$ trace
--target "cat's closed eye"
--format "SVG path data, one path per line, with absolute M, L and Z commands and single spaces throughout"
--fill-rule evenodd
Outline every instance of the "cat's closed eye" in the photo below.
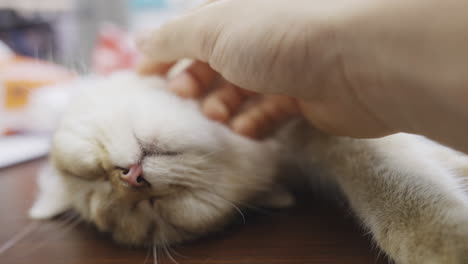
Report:
M 177 156 L 182 154 L 182 152 L 180 151 L 168 150 L 162 149 L 158 147 L 143 147 L 143 150 L 144 156 Z
M 176 156 L 181 154 L 181 152 L 173 151 L 164 151 L 160 150 L 155 153 L 156 155 L 167 156 Z
M 144 140 L 138 139 L 137 140 L 142 152 L 144 156 L 176 156 L 182 154 L 182 151 L 178 150 L 172 150 L 166 147 L 162 147 L 152 142 L 145 142 Z

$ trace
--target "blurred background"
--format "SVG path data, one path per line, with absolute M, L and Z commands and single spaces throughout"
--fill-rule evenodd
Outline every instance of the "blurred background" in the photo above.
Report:
M 0 0 L 0 168 L 47 154 L 49 147 L 49 138 L 65 105 L 73 94 L 97 75 L 106 75 L 115 71 L 128 69 L 134 66 L 138 58 L 134 43 L 134 36 L 150 28 L 155 28 L 176 15 L 199 4 L 200 0 Z

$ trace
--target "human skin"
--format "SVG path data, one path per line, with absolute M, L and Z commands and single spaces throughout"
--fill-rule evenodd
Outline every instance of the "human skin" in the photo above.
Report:
M 237 131 L 249 135 L 237 127 L 250 123 L 250 130 L 273 130 L 285 120 L 300 112 L 316 127 L 332 134 L 362 138 L 383 136 L 398 132 L 405 132 L 421 134 L 463 151 L 468 152 L 468 143 L 465 139 L 468 129 L 468 49 L 466 45 L 468 41 L 468 2 L 461 0 L 419 0 L 407 1 L 337 0 L 322 2 L 306 0 L 289 1 L 253 0 L 223 0 L 210 3 L 188 13 L 152 32 L 140 40 L 139 46 L 144 55 L 142 71 L 164 73 L 171 64 L 182 58 L 191 58 L 198 61 L 185 72 L 171 80 L 171 88 L 181 95 L 195 97 L 204 95 L 204 111 L 211 117 L 230 124 Z M 244 101 L 253 96 L 242 89 L 258 92 L 264 96 L 258 103 L 239 111 Z M 225 80 L 212 87 L 219 74 Z M 268 122 L 258 122 L 266 112 Z M 256 111 L 254 120 L 246 114 Z M 271 96 L 271 94 L 281 94 L 287 97 Z M 270 102 L 269 107 L 257 108 Z

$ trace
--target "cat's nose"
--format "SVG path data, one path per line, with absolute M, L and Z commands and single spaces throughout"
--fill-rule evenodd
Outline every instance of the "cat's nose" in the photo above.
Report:
M 136 187 L 146 186 L 147 182 L 143 177 L 143 170 L 141 164 L 135 164 L 131 166 L 130 166 L 128 170 L 124 171 L 120 176 L 121 180 L 122 180 L 131 186 Z

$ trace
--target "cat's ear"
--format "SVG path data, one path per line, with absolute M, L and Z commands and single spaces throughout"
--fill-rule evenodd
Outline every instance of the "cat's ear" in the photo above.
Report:
M 70 208 L 70 204 L 69 197 L 66 192 L 62 177 L 59 176 L 57 171 L 53 168 L 51 164 L 47 164 L 41 171 L 38 178 L 38 189 L 39 189 L 37 198 L 29 212 L 29 216 L 34 219 L 46 219 L 51 218 L 62 213 L 66 211 Z
M 295 203 L 295 199 L 292 193 L 288 191 L 285 187 L 275 184 L 270 190 L 264 193 L 258 197 L 256 201 L 257 205 L 264 207 L 273 208 L 285 208 L 293 206 Z

